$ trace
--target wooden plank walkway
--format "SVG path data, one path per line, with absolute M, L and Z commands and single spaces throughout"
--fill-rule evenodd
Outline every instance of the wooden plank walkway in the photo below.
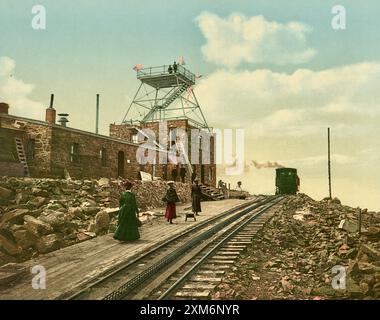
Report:
M 113 268 L 118 264 L 127 262 L 160 243 L 182 232 L 200 222 L 207 220 L 214 216 L 246 202 L 246 200 L 231 199 L 219 201 L 202 202 L 202 212 L 195 223 L 192 219 L 185 222 L 184 208 L 190 205 L 178 206 L 177 211 L 180 215 L 171 226 L 162 218 L 158 218 L 150 225 L 143 225 L 140 229 L 141 239 L 130 243 L 121 243 L 113 239 L 111 234 L 95 238 L 39 257 L 20 264 L 16 267 L 26 268 L 26 275 L 12 287 L 0 289 L 0 300 L 21 299 L 39 300 L 44 299 L 56 299 L 66 292 L 70 291 L 83 285 L 92 279 L 96 278 L 104 272 Z M 31 268 L 39 264 L 46 269 L 46 289 L 32 289 L 32 279 L 35 275 L 30 272 Z

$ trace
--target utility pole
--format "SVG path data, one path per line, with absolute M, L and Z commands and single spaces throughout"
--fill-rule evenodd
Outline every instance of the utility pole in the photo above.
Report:
M 96 97 L 96 132 L 95 130 L 96 134 L 98 134 L 99 126 L 99 94 L 97 94 Z
M 329 196 L 330 200 L 332 198 L 331 187 L 331 168 L 330 151 L 330 128 L 328 128 L 328 173 L 329 189 Z

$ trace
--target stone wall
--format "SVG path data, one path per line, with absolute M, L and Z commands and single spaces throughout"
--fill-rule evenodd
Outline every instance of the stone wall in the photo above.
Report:
M 21 261 L 83 241 L 108 232 L 114 232 L 116 225 L 116 219 L 120 194 L 123 189 L 121 185 L 121 180 L 102 178 L 98 180 L 69 180 L 18 178 L 0 177 L 0 265 L 8 262 Z M 135 194 L 140 210 L 141 221 L 147 222 L 156 217 L 162 216 L 165 204 L 161 201 L 166 189 L 166 183 L 162 181 L 134 181 L 134 186 L 132 190 Z M 182 203 L 190 202 L 191 197 L 189 184 L 176 183 L 176 188 Z

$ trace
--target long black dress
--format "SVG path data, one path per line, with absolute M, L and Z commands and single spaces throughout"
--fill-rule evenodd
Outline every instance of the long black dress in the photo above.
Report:
M 120 209 L 119 208 L 118 221 L 118 225 L 114 235 L 114 238 L 121 241 L 129 241 L 136 240 L 140 238 L 138 227 L 138 223 L 136 214 L 138 213 L 138 209 L 136 199 L 133 193 L 129 191 L 126 191 L 121 194 L 119 205 Z
M 201 200 L 202 196 L 201 187 L 198 185 L 194 184 L 193 183 L 191 192 L 192 198 L 192 211 L 195 213 L 201 212 Z

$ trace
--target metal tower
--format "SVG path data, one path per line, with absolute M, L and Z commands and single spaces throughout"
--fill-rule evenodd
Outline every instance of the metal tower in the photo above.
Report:
M 187 119 L 190 124 L 198 128 L 210 129 L 205 119 L 200 106 L 194 93 L 193 87 L 195 84 L 196 76 L 181 65 L 177 65 L 177 70 L 173 69 L 173 66 L 165 65 L 164 66 L 144 68 L 137 71 L 137 77 L 141 82 L 139 87 L 123 119 L 123 124 L 138 122 L 146 122 L 170 120 Z

